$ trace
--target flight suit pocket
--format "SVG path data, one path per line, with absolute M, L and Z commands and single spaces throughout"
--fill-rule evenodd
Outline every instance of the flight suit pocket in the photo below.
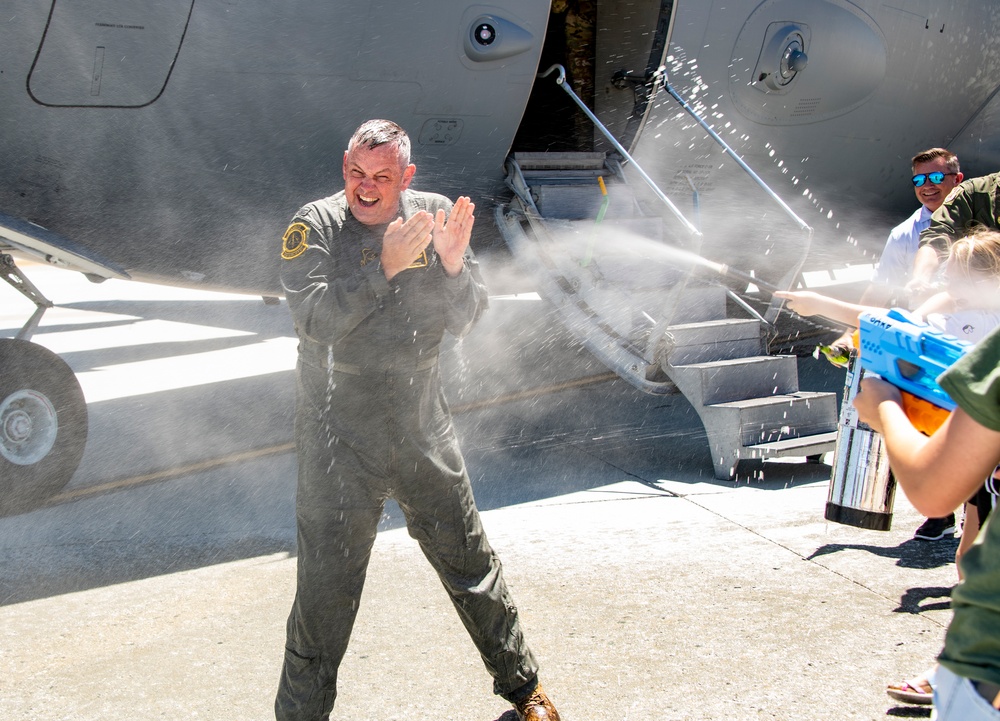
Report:
M 284 664 L 276 706 L 276 718 L 320 717 L 332 708 L 336 692 L 323 672 L 319 653 L 310 649 L 285 647 Z

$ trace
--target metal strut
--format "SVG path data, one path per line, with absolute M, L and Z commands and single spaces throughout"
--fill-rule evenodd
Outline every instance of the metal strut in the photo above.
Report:
M 36 306 L 35 311 L 15 337 L 20 340 L 29 340 L 37 328 L 44 313 L 48 309 L 54 307 L 53 303 L 44 296 L 39 290 L 21 271 L 16 265 L 12 255 L 5 253 L 0 253 L 0 276 L 10 285 L 17 290 Z

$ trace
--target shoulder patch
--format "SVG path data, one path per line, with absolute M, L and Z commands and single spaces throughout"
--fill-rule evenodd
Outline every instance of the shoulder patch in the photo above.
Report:
M 303 254 L 309 246 L 307 242 L 310 228 L 305 223 L 297 222 L 290 225 L 283 236 L 283 244 L 281 257 L 286 260 L 291 260 Z
M 949 193 L 943 202 L 944 203 L 949 203 L 953 201 L 962 191 L 961 185 L 955 185 Z

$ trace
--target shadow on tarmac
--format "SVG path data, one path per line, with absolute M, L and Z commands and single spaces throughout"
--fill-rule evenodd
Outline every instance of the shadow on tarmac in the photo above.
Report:
M 908 589 L 901 598 L 900 605 L 892 612 L 917 614 L 934 610 L 948 610 L 951 606 L 950 598 L 953 587 L 945 587 L 935 586 L 933 587 L 917 587 Z M 946 599 L 936 603 L 922 604 L 927 599 Z
M 90 403 L 91 432 L 84 461 L 67 490 L 83 493 L 79 498 L 0 521 L 0 606 L 265 555 L 295 552 L 294 492 L 296 460 L 290 449 L 294 411 L 294 380 L 292 370 Z M 452 378 L 448 393 L 479 508 L 484 511 L 546 499 L 630 480 L 656 487 L 666 472 L 673 481 L 730 489 L 742 485 L 778 489 L 830 478 L 828 465 L 742 463 L 735 481 L 715 480 L 705 434 L 695 411 L 681 395 L 649 396 L 616 379 L 552 392 L 553 382 L 607 373 L 551 317 L 538 317 L 537 304 L 495 304 L 485 328 L 445 354 L 441 362 Z M 206 301 L 91 301 L 63 304 L 60 308 L 115 315 L 78 324 L 57 320 L 40 328 L 35 340 L 60 331 L 120 330 L 127 333 L 134 322 L 154 320 L 240 331 L 246 335 L 116 344 L 62 353 L 77 373 L 143 360 L 166 359 L 294 336 L 287 308 L 247 299 Z M 800 358 L 800 372 L 811 390 L 841 390 L 843 375 Z M 539 388 L 538 394 L 485 407 L 476 404 L 498 392 Z M 405 523 L 397 506 L 389 501 L 379 530 L 398 528 Z M 222 459 L 217 465 L 172 475 L 164 470 Z M 244 461 L 241 454 L 258 449 L 274 449 L 272 454 Z
M 207 471 L 100 493 L 0 521 L 0 578 L 4 578 L 0 606 L 258 556 L 295 552 L 294 503 L 296 455 L 287 451 L 251 461 L 220 466 Z M 618 381 L 550 395 L 541 410 L 535 401 L 522 401 L 455 415 L 478 506 L 484 511 L 561 496 L 628 480 L 639 481 L 661 492 L 654 484 L 668 468 L 672 481 L 715 484 L 722 491 L 742 485 L 778 489 L 828 478 L 830 467 L 819 464 L 765 464 L 731 481 L 714 480 L 703 430 L 683 397 L 651 398 Z M 120 476 L 123 470 L 147 468 L 151 458 L 200 457 L 207 433 L 217 449 L 237 451 L 248 438 L 260 443 L 273 423 L 283 430 L 266 441 L 291 440 L 292 375 L 232 381 L 203 390 L 187 389 L 94 404 L 91 417 L 101 450 L 81 472 L 90 482 Z M 403 516 L 394 502 L 388 501 L 379 531 L 403 527 Z M 238 408 L 270 397 L 272 411 L 240 414 Z M 186 410 L 192 417 L 180 425 L 156 420 Z
M 813 560 L 820 557 L 851 550 L 864 551 L 883 558 L 896 558 L 898 568 L 931 569 L 952 565 L 960 539 L 945 539 L 933 542 L 923 541 L 911 538 L 894 547 L 860 544 L 825 544 L 808 556 L 806 560 Z M 931 586 L 910 588 L 902 595 L 898 606 L 892 610 L 896 613 L 920 614 L 929 611 L 948 610 L 951 606 L 950 598 L 953 587 Z M 944 599 L 933 603 L 924 603 L 931 599 Z
M 821 547 L 809 556 L 810 560 L 822 556 L 840 552 L 846 550 L 862 550 L 883 557 L 897 559 L 897 567 L 927 569 L 941 567 L 954 563 L 956 550 L 960 539 L 946 539 L 930 542 L 911 538 L 894 547 L 859 544 L 828 544 Z

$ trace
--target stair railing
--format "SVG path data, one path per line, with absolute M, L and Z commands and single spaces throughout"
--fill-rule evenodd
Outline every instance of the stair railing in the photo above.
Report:
M 790 288 L 794 283 L 806 259 L 812 244 L 813 228 L 800 218 L 784 200 L 774 192 L 758 174 L 754 171 L 667 81 L 665 69 L 661 66 L 653 75 L 654 95 L 656 85 L 662 85 L 666 90 L 681 106 L 737 164 L 782 210 L 806 235 L 801 254 L 793 266 L 777 285 L 782 288 Z M 539 75 L 541 79 L 558 70 L 557 82 L 601 133 L 630 164 L 655 194 L 671 211 L 695 238 L 700 239 L 702 235 L 701 231 L 689 221 L 597 117 L 575 93 L 566 81 L 565 67 L 556 63 Z M 773 297 L 764 319 L 770 326 L 776 319 L 782 303 Z
M 593 123 L 604 136 L 631 165 L 647 184 L 654 193 L 671 211 L 688 231 L 696 238 L 700 238 L 702 234 L 695 225 L 690 222 L 670 199 L 656 184 L 653 180 L 569 86 L 566 82 L 565 68 L 559 64 L 554 64 L 543 73 L 539 74 L 540 78 L 548 77 L 553 71 L 559 71 L 556 81 Z

